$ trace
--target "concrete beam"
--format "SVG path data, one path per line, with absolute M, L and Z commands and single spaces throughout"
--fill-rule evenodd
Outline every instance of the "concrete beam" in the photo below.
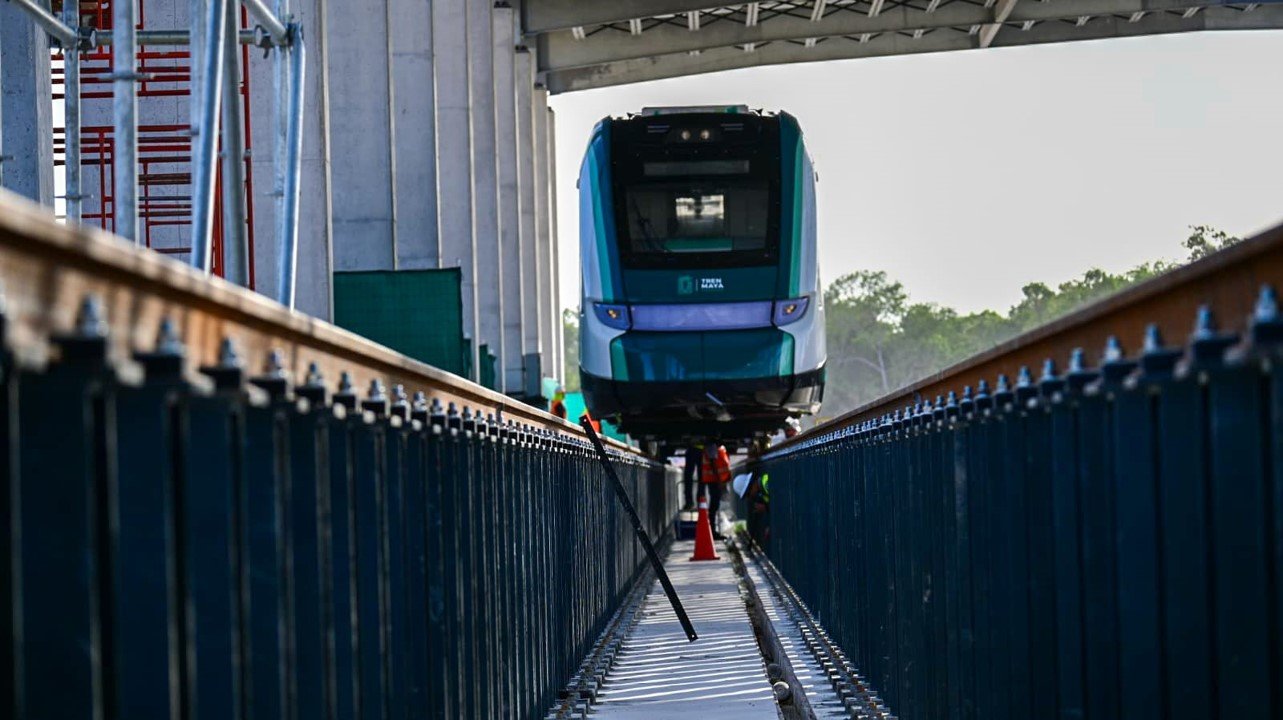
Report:
M 864 43 L 858 38 L 831 38 L 812 47 L 798 43 L 774 42 L 748 54 L 735 47 L 709 49 L 693 56 L 685 53 L 665 55 L 547 73 L 546 78 L 550 91 L 557 93 L 755 66 L 975 49 L 979 47 L 978 38 L 970 33 L 968 27 L 950 27 L 924 33 L 918 38 L 895 33 L 871 34 Z M 1209 7 L 1189 17 L 1177 11 L 1148 13 L 1136 21 L 1114 16 L 1094 17 L 1080 26 L 1071 22 L 1037 22 L 1027 30 L 1014 27 L 1018 13 L 1014 10 L 1008 21 L 1014 32 L 998 34 L 991 47 L 1001 47 L 1211 30 L 1283 28 L 1283 5 L 1262 5 L 1248 12 L 1236 7 Z
M 498 206 L 500 245 L 499 273 L 504 311 L 502 333 L 503 352 L 500 358 L 501 392 L 517 393 L 522 390 L 522 359 L 523 349 L 522 326 L 522 287 L 520 229 L 521 222 L 518 174 L 518 147 L 515 72 L 515 11 L 508 5 L 496 5 L 492 15 L 496 136 L 496 153 L 498 164 Z
M 727 3 L 711 2 L 707 0 L 614 0 L 594 2 L 585 2 L 581 0 L 527 0 L 522 3 L 523 25 L 526 36 L 556 30 L 567 30 L 575 26 L 594 25 L 627 21 L 631 19 L 724 7 Z
M 1186 0 L 1062 0 L 1018 5 L 1008 0 L 994 6 L 957 2 L 939 5 L 929 12 L 904 4 L 872 15 L 853 12 L 833 12 L 819 21 L 792 14 L 781 14 L 751 26 L 734 22 L 703 23 L 697 31 L 690 30 L 689 25 L 661 24 L 635 36 L 623 29 L 605 29 L 579 40 L 569 31 L 550 32 L 539 37 L 540 70 L 550 71 L 722 47 L 782 41 L 821 40 L 867 33 L 929 31 L 934 29 L 1061 18 L 1068 19 L 1114 13 L 1152 12 L 1214 6 L 1206 2 Z
M 472 169 L 467 0 L 436 0 L 432 7 L 433 61 L 436 95 L 436 130 L 438 229 L 441 246 L 440 267 L 460 267 L 462 271 L 462 288 L 463 332 L 472 342 L 472 379 L 476 379 L 478 337 L 477 298 Z
M 433 39 L 430 3 L 423 0 L 387 0 L 391 22 L 390 26 L 394 139 L 396 215 L 396 269 L 427 269 L 437 267 L 440 254 L 437 211 L 435 118 L 435 89 L 433 71 Z
M 1018 0 L 999 0 L 993 10 L 992 22 L 983 26 L 978 32 L 979 48 L 986 48 L 991 45 L 1003 23 L 1008 19 Z
M 54 203 L 51 78 L 48 34 L 21 8 L 9 2 L 0 5 L 0 77 L 0 185 L 50 208 Z
M 468 5 L 468 39 L 474 211 L 474 230 L 476 251 L 474 275 L 486 286 L 477 290 L 477 346 L 486 345 L 497 357 L 498 367 L 503 367 L 503 305 L 497 175 L 494 54 L 493 42 L 492 5 L 491 0 L 472 0 Z

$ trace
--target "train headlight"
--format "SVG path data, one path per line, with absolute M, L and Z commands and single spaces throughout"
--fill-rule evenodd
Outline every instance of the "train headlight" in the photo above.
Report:
M 809 297 L 802 297 L 786 300 L 777 300 L 774 304 L 773 321 L 776 326 L 783 326 L 800 320 L 805 314 L 809 304 Z
M 601 303 L 594 303 L 594 310 L 598 320 L 605 325 L 614 329 L 627 330 L 631 324 L 629 310 L 626 305 L 621 305 Z

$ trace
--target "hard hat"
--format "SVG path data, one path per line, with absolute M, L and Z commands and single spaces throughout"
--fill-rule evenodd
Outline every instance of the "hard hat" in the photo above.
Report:
M 796 431 L 801 431 L 801 425 L 799 420 L 795 418 L 790 417 L 786 419 L 786 426 Z
M 732 482 L 732 488 L 741 499 L 744 495 L 751 481 L 751 473 L 745 473 L 735 476 Z

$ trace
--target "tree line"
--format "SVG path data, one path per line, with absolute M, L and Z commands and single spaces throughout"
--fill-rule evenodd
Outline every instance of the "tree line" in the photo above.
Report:
M 860 270 L 835 279 L 825 290 L 827 319 L 828 369 L 823 412 L 826 417 L 839 415 L 1111 294 L 1181 266 L 1183 261 L 1157 260 L 1114 274 L 1095 267 L 1054 287 L 1037 281 L 1022 286 L 1022 298 L 1004 313 L 993 310 L 965 313 L 934 303 L 912 302 L 903 284 L 881 271 Z M 1241 239 L 1207 226 L 1193 226 L 1184 243 L 1188 263 L 1236 243 Z

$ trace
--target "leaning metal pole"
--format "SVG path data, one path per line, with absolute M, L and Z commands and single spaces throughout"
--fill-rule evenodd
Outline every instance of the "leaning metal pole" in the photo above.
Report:
M 664 568 L 663 562 L 646 532 L 608 455 L 600 438 L 587 415 L 581 418 L 580 424 L 590 440 L 607 475 L 611 481 L 616 496 L 630 520 L 637 538 L 645 551 L 651 564 L 689 642 L 697 641 L 698 636 Z
M 119 0 L 112 5 L 114 35 L 113 54 L 113 198 L 114 232 L 130 241 L 139 242 L 137 196 L 137 168 L 138 164 L 136 111 L 137 111 L 136 71 L 136 0 Z
M 65 201 L 65 216 L 67 224 L 79 224 L 82 216 L 81 154 L 81 112 L 80 107 L 81 93 L 79 43 L 63 44 L 64 83 Z M 73 29 L 79 26 L 79 2 L 64 2 L 63 11 L 64 22 Z
M 225 279 L 243 287 L 249 287 L 249 253 L 246 221 L 243 110 L 240 88 L 239 7 L 235 2 L 227 2 L 225 11 L 226 21 L 223 61 L 222 151 L 223 268 Z
M 192 62 L 200 62 L 199 75 L 200 87 L 192 117 L 193 153 L 191 182 L 192 188 L 191 265 L 208 273 L 212 268 L 211 260 L 217 164 L 218 132 L 225 41 L 227 0 L 209 0 L 204 18 L 204 37 L 200 47 L 200 57 Z
M 284 147 L 277 153 L 277 163 L 283 178 L 282 192 L 278 206 L 278 251 L 277 266 L 279 274 L 277 301 L 292 309 L 295 305 L 297 246 L 301 184 L 302 125 L 306 55 L 302 27 L 296 23 L 290 25 L 292 41 L 288 49 L 289 89 Z M 278 48 L 278 52 L 285 52 L 285 48 Z M 283 96 L 277 102 L 284 102 Z

